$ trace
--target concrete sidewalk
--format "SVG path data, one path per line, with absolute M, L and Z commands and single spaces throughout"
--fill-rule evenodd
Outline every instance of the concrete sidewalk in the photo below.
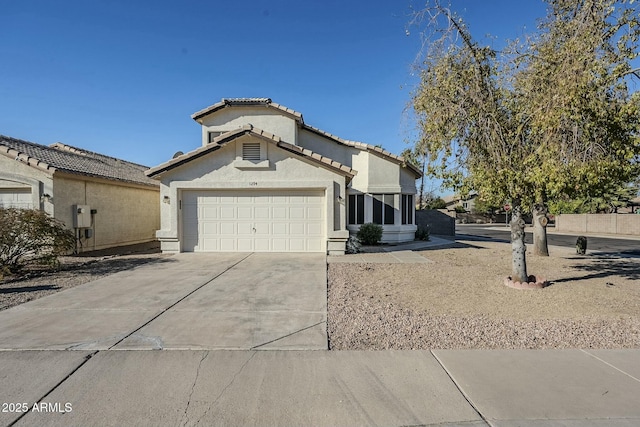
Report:
M 400 263 L 430 263 L 431 261 L 416 252 L 432 248 L 449 246 L 457 243 L 453 238 L 449 239 L 433 236 L 432 235 L 429 241 L 417 241 L 402 243 L 395 245 L 385 245 L 368 247 L 364 247 L 362 253 L 334 256 L 327 256 L 327 263 L 391 263 L 395 264 Z
M 16 412 L 16 404 L 0 413 L 0 424 L 24 426 L 107 426 L 138 425 L 143 426 L 212 425 L 279 426 L 283 425 L 346 426 L 374 425 L 395 426 L 409 425 L 530 427 L 549 426 L 640 426 L 640 350 L 457 350 L 364 352 L 302 351 L 191 351 L 173 350 L 151 351 L 105 350 L 92 352 L 72 351 L 0 351 L 1 376 L 0 401 L 7 403 L 26 403 L 27 413 Z

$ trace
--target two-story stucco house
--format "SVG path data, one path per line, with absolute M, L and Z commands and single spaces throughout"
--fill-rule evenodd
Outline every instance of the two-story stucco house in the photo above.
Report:
M 358 142 L 348 141 L 307 125 L 300 113 L 264 98 L 244 98 L 240 99 L 226 99 L 191 115 L 202 126 L 202 143 L 200 147 L 147 171 L 148 176 L 159 180 L 161 184 L 161 229 L 156 233 L 164 252 L 195 251 L 222 251 L 325 252 L 331 254 L 343 254 L 350 233 L 355 233 L 362 224 L 371 222 L 383 225 L 383 243 L 413 241 L 416 229 L 414 218 L 415 181 L 421 172 L 401 158 L 382 149 Z

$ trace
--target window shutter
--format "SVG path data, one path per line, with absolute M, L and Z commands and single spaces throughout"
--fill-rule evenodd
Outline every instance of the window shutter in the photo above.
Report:
M 261 160 L 260 143 L 244 143 L 242 149 L 242 156 L 243 160 L 257 161 Z

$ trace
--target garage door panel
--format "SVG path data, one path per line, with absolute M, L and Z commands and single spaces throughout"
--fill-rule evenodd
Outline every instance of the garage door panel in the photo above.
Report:
M 304 223 L 291 223 L 289 226 L 289 234 L 293 236 L 302 236 L 306 234 L 306 228 Z
M 249 219 L 253 218 L 253 208 L 250 206 L 239 206 L 237 209 L 237 216 L 236 218 L 241 220 L 245 219 Z
M 283 220 L 287 219 L 287 208 L 283 207 L 272 207 L 272 218 L 274 219 Z
M 321 252 L 325 251 L 324 224 L 325 200 L 323 191 L 246 191 L 237 195 L 221 194 L 225 191 L 196 190 L 183 192 L 183 251 L 254 251 L 303 252 L 308 251 Z
M 254 225 L 253 233 L 257 235 L 258 236 L 265 236 L 271 235 L 271 224 L 268 222 L 255 222 Z
M 209 220 L 218 218 L 218 207 L 215 205 L 204 205 L 202 209 L 202 218 L 205 218 Z
M 266 239 L 256 238 L 254 241 L 254 248 L 253 250 L 257 252 L 267 252 L 271 251 L 270 244 L 271 240 L 270 239 Z
M 221 233 L 220 232 L 220 223 L 214 222 L 210 222 L 206 221 L 208 222 L 203 222 L 202 225 L 203 234 L 205 238 L 211 236 L 216 236 Z
M 253 250 L 254 245 L 253 244 L 254 240 L 252 237 L 251 239 L 247 238 L 238 238 L 237 241 L 237 251 L 246 252 L 252 252 Z
M 221 206 L 220 209 L 220 219 L 236 219 L 236 208 L 232 206 Z
M 307 213 L 306 218 L 311 219 L 317 220 L 322 219 L 322 209 L 319 207 L 308 207 L 307 209 Z
M 289 219 L 294 220 L 301 220 L 305 219 L 305 208 L 303 207 L 291 207 L 289 210 Z
M 322 239 L 318 238 L 319 239 L 308 239 L 308 242 L 307 251 L 312 252 L 322 252 L 323 250 Z
M 268 206 L 259 206 L 254 208 L 254 218 L 257 219 L 269 219 L 270 215 L 270 210 Z
M 224 251 L 233 252 L 237 251 L 236 243 L 236 239 L 234 238 L 223 238 L 219 239 L 219 245 L 220 251 Z
M 289 234 L 288 225 L 287 223 L 273 223 L 272 226 L 272 234 L 278 236 L 286 235 Z
M 309 236 L 321 236 L 322 234 L 322 227 L 317 225 L 318 224 L 306 224 L 306 234 Z
M 288 248 L 287 243 L 288 243 L 288 239 L 279 238 L 276 238 L 272 239 L 272 250 L 275 252 L 288 252 Z
M 237 234 L 243 236 L 249 236 L 253 234 L 253 224 L 249 223 L 238 223 L 236 227 L 237 231 Z
M 230 236 L 236 235 L 238 232 L 236 223 L 228 222 L 218 222 L 219 226 L 218 231 L 219 229 L 219 235 Z
M 299 252 L 305 252 L 306 250 L 305 239 L 301 238 L 293 238 L 289 240 L 290 244 L 290 251 Z
M 201 248 L 205 251 L 215 252 L 220 250 L 219 247 L 219 239 L 204 238 L 203 248 Z

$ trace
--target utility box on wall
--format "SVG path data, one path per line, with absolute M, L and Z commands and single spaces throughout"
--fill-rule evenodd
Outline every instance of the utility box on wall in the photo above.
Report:
M 73 213 L 72 212 L 73 219 L 73 228 L 91 228 L 91 210 L 89 205 L 72 205 Z

